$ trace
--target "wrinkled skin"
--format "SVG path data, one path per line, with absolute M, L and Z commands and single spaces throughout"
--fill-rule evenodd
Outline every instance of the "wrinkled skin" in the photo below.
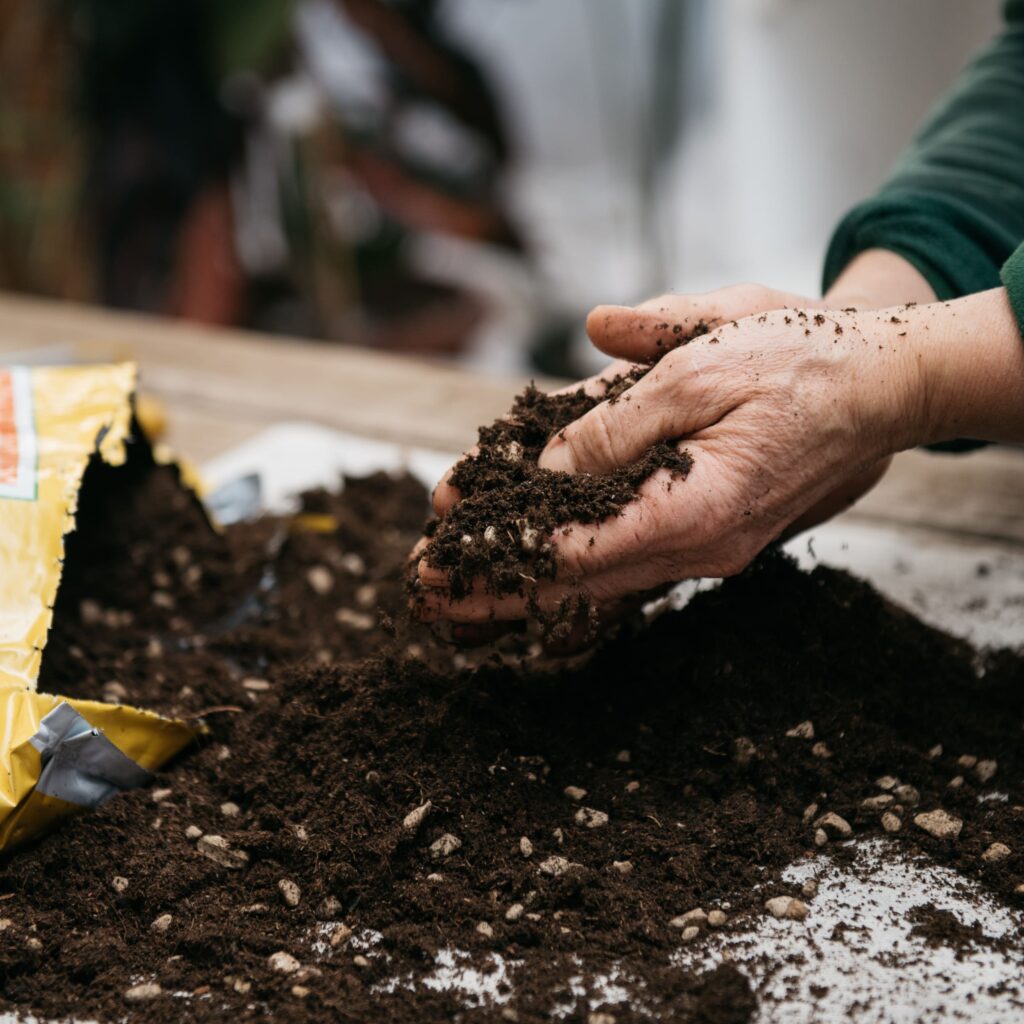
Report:
M 1019 396 L 1024 378 L 1024 356 L 1015 322 L 1001 288 L 950 303 L 857 312 L 840 299 L 824 305 L 755 286 L 742 286 L 696 297 L 665 295 L 635 308 L 600 306 L 588 318 L 587 329 L 598 348 L 628 364 L 657 356 L 658 325 L 680 325 L 684 337 L 702 320 L 712 329 L 671 352 L 614 404 L 604 401 L 552 439 L 539 459 L 541 467 L 575 473 L 602 473 L 633 460 L 655 441 L 679 439 L 695 460 L 687 481 L 672 483 L 665 472 L 651 477 L 622 514 L 596 525 L 567 524 L 554 534 L 561 569 L 555 581 L 541 584 L 533 596 L 543 610 L 555 609 L 565 597 L 583 592 L 604 612 L 628 606 L 633 597 L 685 578 L 730 576 L 742 570 L 768 543 L 815 524 L 849 505 L 881 477 L 893 453 L 925 441 L 961 436 L 1011 439 L 1024 430 Z M 420 558 L 420 614 L 464 624 L 494 623 L 527 617 L 525 597 L 487 595 L 481 587 L 460 601 L 450 599 L 444 574 Z M 435 509 L 441 517 L 459 497 L 444 480 L 435 492 Z M 884 254 L 882 280 L 893 280 L 890 254 Z M 601 393 L 600 377 L 583 385 Z

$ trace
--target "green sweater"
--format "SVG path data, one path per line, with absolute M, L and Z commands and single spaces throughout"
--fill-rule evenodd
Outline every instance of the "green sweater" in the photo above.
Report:
M 1008 0 L 1005 9 L 1006 28 L 1002 34 L 969 65 L 953 88 L 933 112 L 877 196 L 855 207 L 841 222 L 829 246 L 823 275 L 826 290 L 858 252 L 873 248 L 892 250 L 907 259 L 925 276 L 941 300 L 1005 285 L 1018 321 L 1024 331 L 1024 179 L 1024 0 Z

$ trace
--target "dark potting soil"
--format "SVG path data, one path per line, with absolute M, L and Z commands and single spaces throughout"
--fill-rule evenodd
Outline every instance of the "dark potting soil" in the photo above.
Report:
M 742 971 L 729 965 L 701 975 L 672 963 L 682 939 L 673 919 L 695 908 L 728 910 L 724 929 L 756 929 L 769 896 L 799 894 L 780 880 L 783 868 L 801 858 L 850 858 L 848 846 L 815 843 L 818 814 L 841 814 L 857 838 L 882 834 L 883 812 L 901 821 L 892 842 L 950 865 L 1015 907 L 1024 871 L 1024 753 L 1020 741 L 1024 696 L 1022 661 L 1009 653 L 982 656 L 893 607 L 863 582 L 824 567 L 807 574 L 776 553 L 636 635 L 621 634 L 590 658 L 564 665 L 485 652 L 468 655 L 391 622 L 404 603 L 402 573 L 427 505 L 416 482 L 379 475 L 305 498 L 302 515 L 209 532 L 194 501 L 176 497 L 174 473 L 136 453 L 129 467 L 138 496 L 103 510 L 88 493 L 44 667 L 43 687 L 78 696 L 106 696 L 204 718 L 211 733 L 161 772 L 153 788 L 124 794 L 0 861 L 0 1008 L 41 1014 L 134 1020 L 547 1021 L 560 1005 L 571 1022 L 589 1020 L 581 988 L 617 1022 L 645 1020 L 740 1024 L 751 1018 L 757 999 Z M 504 957 L 509 978 L 485 1001 L 428 986 L 439 950 L 457 949 L 486 982 Z M 914 814 L 941 807 L 964 822 L 958 839 L 935 839 L 913 823 Z M 631 994 L 628 1003 L 603 1000 L 598 979 L 610 975 Z M 996 841 L 1011 851 L 998 862 L 980 857 Z M 885 809 L 862 803 L 886 792 L 897 794 Z M 978 796 L 997 787 L 1008 800 L 979 802 Z M 997 761 L 994 778 L 968 760 Z M 881 789 L 882 775 L 913 789 Z
M 640 366 L 630 373 L 612 379 L 603 394 L 590 395 L 582 388 L 556 395 L 547 395 L 532 386 L 517 398 L 509 415 L 480 430 L 478 449 L 455 466 L 450 482 L 462 498 L 443 519 L 431 521 L 426 530 L 431 542 L 422 554 L 432 566 L 447 571 L 451 593 L 456 598 L 464 597 L 477 584 L 494 593 L 525 593 L 528 581 L 555 577 L 556 557 L 548 541 L 553 530 L 571 523 L 594 524 L 617 514 L 636 497 L 639 487 L 660 469 L 668 472 L 670 482 L 685 479 L 693 463 L 688 453 L 665 441 L 652 446 L 637 462 L 603 475 L 573 474 L 541 469 L 536 461 L 551 438 L 604 400 L 615 400 L 650 369 Z

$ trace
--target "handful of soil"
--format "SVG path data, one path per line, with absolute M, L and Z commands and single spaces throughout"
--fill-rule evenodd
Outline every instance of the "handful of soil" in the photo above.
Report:
M 455 468 L 450 482 L 462 498 L 444 517 L 428 524 L 429 545 L 423 553 L 430 565 L 447 571 L 451 595 L 457 599 L 468 595 L 479 582 L 490 594 L 525 594 L 527 584 L 555 577 L 558 566 L 551 538 L 556 528 L 580 524 L 595 524 L 620 513 L 636 497 L 640 486 L 657 471 L 666 468 L 674 479 L 686 479 L 693 459 L 671 442 L 661 442 L 649 448 L 638 461 L 604 475 L 572 474 L 539 468 L 538 458 L 550 440 L 564 428 L 604 401 L 615 401 L 650 370 L 650 366 L 639 366 L 629 373 L 609 379 L 604 394 L 589 395 L 583 388 L 548 396 L 531 384 L 516 400 L 508 416 L 480 429 L 477 453 L 466 456 Z

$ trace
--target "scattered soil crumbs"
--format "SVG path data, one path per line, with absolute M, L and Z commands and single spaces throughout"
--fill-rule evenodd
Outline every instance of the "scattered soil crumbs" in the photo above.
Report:
M 703 976 L 672 966 L 673 952 L 716 931 L 757 928 L 771 902 L 788 928 L 814 913 L 814 893 L 782 882 L 782 868 L 799 858 L 850 857 L 845 836 L 883 835 L 952 866 L 1018 907 L 1024 866 L 1024 691 L 1021 661 L 1007 653 L 985 659 L 888 604 L 861 581 L 823 567 L 807 575 L 775 553 L 636 636 L 621 635 L 581 666 L 528 661 L 494 651 L 468 657 L 418 634 L 392 631 L 387 617 L 401 607 L 403 565 L 427 509 L 425 492 L 409 479 L 349 480 L 342 495 L 309 494 L 299 517 L 238 525 L 219 537 L 204 529 L 194 502 L 174 497 L 173 474 L 136 454 L 130 465 L 138 497 L 110 508 L 114 523 L 96 535 L 99 506 L 85 505 L 45 665 L 46 687 L 205 717 L 211 735 L 162 772 L 152 788 L 120 796 L 0 862 L 0 1008 L 43 1015 L 155 1021 L 550 1021 L 555 1010 L 586 1024 L 648 1020 L 740 1024 L 753 1014 L 757 998 L 741 971 L 727 965 Z M 962 824 L 956 836 L 936 837 L 914 823 L 915 815 L 942 809 Z M 437 987 L 448 972 L 476 971 L 481 997 Z M 1008 799 L 978 801 L 996 789 Z
M 957 952 L 959 959 L 979 947 L 999 945 L 987 935 L 979 922 L 969 926 L 948 910 L 928 905 L 922 905 L 912 909 L 907 916 L 914 923 L 910 934 L 922 937 L 929 946 L 949 948 Z
M 687 477 L 693 459 L 671 442 L 658 442 L 636 462 L 603 475 L 571 474 L 538 468 L 537 459 L 552 437 L 606 399 L 613 401 L 648 372 L 650 367 L 641 367 L 610 381 L 604 394 L 590 396 L 583 388 L 550 396 L 531 386 L 517 398 L 509 415 L 480 430 L 477 452 L 464 458 L 456 467 L 450 480 L 463 499 L 441 520 L 434 520 L 426 530 L 432 541 L 423 554 L 432 566 L 448 571 L 451 593 L 456 599 L 466 595 L 478 579 L 492 593 L 524 593 L 526 582 L 555 577 L 555 555 L 548 541 L 555 528 L 573 523 L 594 524 L 619 513 L 636 495 L 640 486 L 659 470 L 666 471 L 670 481 Z

